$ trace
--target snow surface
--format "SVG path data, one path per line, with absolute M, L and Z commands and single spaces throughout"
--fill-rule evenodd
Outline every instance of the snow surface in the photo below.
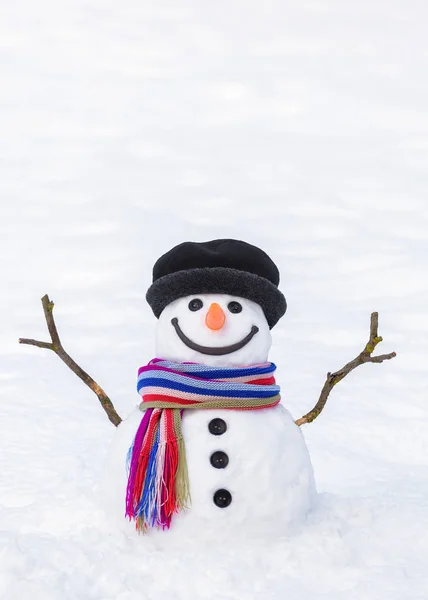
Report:
M 427 162 L 428 158 L 426 2 L 420 0 L 251 2 L 143 2 L 19 0 L 0 5 L 0 165 L 0 248 L 3 292 L 0 298 L 0 595 L 1 599 L 82 600 L 181 599 L 428 600 L 428 393 Z M 196 539 L 160 550 L 147 538 L 123 532 L 102 512 L 96 490 L 115 432 L 92 394 L 51 352 L 17 345 L 18 336 L 48 339 L 39 298 L 46 292 L 56 301 L 56 318 L 65 347 L 111 395 L 120 414 L 127 415 L 139 400 L 134 390 L 137 367 L 153 357 L 155 320 L 144 300 L 154 260 L 173 245 L 187 239 L 199 241 L 234 236 L 263 247 L 279 265 L 289 310 L 273 331 L 272 360 L 277 363 L 284 404 L 297 418 L 314 405 L 327 371 L 338 368 L 360 351 L 367 338 L 370 311 L 380 311 L 381 351 L 398 351 L 393 362 L 361 367 L 337 385 L 321 418 L 303 429 L 320 493 L 316 509 L 286 537 L 242 544 L 219 539 L 201 548 Z

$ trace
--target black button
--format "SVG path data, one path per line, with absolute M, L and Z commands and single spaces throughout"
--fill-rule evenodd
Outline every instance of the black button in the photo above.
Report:
M 221 451 L 216 451 L 211 455 L 210 460 L 212 466 L 218 469 L 224 468 L 228 466 L 229 461 L 229 457 L 228 456 L 225 452 Z
M 220 489 L 215 492 L 213 499 L 216 506 L 217 506 L 221 508 L 225 508 L 229 506 L 231 504 L 232 500 L 232 496 L 230 492 L 228 490 L 224 489 Z
M 214 418 L 209 422 L 208 427 L 209 430 L 211 434 L 216 435 L 221 435 L 225 433 L 227 429 L 227 427 L 226 423 L 223 419 L 219 418 Z

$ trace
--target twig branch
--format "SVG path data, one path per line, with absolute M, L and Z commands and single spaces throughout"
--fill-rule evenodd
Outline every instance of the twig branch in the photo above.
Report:
M 38 341 L 38 340 L 23 338 L 19 338 L 18 342 L 22 344 L 31 345 L 52 350 L 54 350 L 54 347 L 52 343 Z
M 110 421 L 116 426 L 120 424 L 122 420 L 116 411 L 112 402 L 100 386 L 75 362 L 63 348 L 56 326 L 53 315 L 54 304 L 49 298 L 47 294 L 41 299 L 47 326 L 51 337 L 52 343 L 44 342 L 32 339 L 22 338 L 18 340 L 20 344 L 32 345 L 41 348 L 48 349 L 54 351 L 65 364 L 94 392 L 97 396 Z
M 313 409 L 305 415 L 295 421 L 296 425 L 300 426 L 306 423 L 309 423 L 316 419 L 323 409 L 327 401 L 329 395 L 334 386 L 338 383 L 350 372 L 360 365 L 368 362 L 375 363 L 381 363 L 386 360 L 392 359 L 396 356 L 395 352 L 376 356 L 372 356 L 372 354 L 378 344 L 382 341 L 382 337 L 378 335 L 378 313 L 374 311 L 371 315 L 370 328 L 370 338 L 364 349 L 356 358 L 349 362 L 344 367 L 333 373 L 328 373 L 318 401 Z

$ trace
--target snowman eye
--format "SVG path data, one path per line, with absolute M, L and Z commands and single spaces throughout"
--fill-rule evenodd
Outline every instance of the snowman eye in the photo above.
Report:
M 201 299 L 196 298 L 190 301 L 188 306 L 189 310 L 193 311 L 194 312 L 199 310 L 203 307 L 203 303 Z
M 232 313 L 240 313 L 242 310 L 242 306 L 239 302 L 235 301 L 233 301 L 228 304 L 228 310 Z

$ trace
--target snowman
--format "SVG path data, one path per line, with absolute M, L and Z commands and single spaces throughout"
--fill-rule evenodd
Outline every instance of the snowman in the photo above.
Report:
M 286 301 L 279 289 L 279 272 L 271 258 L 260 249 L 243 241 L 222 239 L 202 243 L 186 242 L 174 247 L 157 261 L 153 270 L 153 283 L 145 296 L 158 320 L 156 332 L 156 358 L 139 369 L 137 388 L 143 401 L 119 427 L 112 455 L 114 489 L 108 491 L 111 498 L 120 498 L 115 507 L 138 531 L 152 535 L 170 536 L 175 534 L 219 537 L 255 534 L 275 536 L 285 533 L 309 511 L 316 494 L 312 467 L 303 436 L 280 400 L 280 388 L 276 381 L 275 365 L 268 361 L 272 328 L 286 311 Z

